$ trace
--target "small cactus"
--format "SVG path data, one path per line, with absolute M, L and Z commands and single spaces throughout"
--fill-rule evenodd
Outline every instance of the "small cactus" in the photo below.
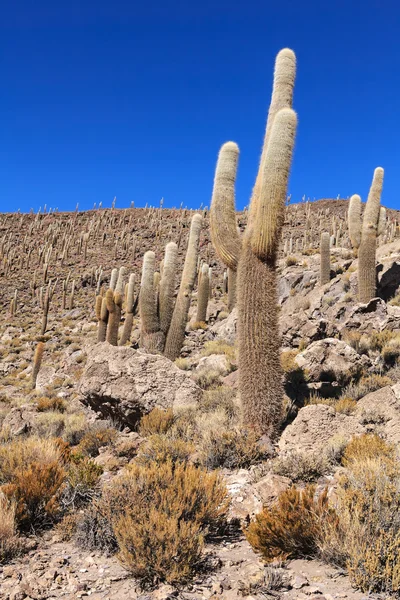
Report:
M 127 291 L 126 299 L 125 320 L 119 344 L 122 346 L 126 344 L 126 342 L 130 341 L 133 323 L 135 304 L 134 290 L 135 286 L 135 275 L 131 273 L 129 280 Z
M 196 322 L 206 322 L 207 318 L 207 311 L 209 296 L 210 281 L 209 280 L 209 268 L 208 264 L 203 264 L 201 271 L 200 279 L 198 289 L 198 296 L 197 311 Z
M 37 377 L 41 366 L 45 345 L 43 342 L 38 342 L 35 351 L 33 360 L 32 377 L 32 388 L 35 389 L 36 385 Z
M 322 286 L 330 281 L 330 236 L 328 232 L 324 232 L 321 234 L 320 247 L 320 285 Z

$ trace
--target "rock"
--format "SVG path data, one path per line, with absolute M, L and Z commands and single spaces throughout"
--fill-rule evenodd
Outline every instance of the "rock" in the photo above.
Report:
M 231 364 L 228 359 L 224 354 L 213 354 L 208 356 L 207 356 L 200 359 L 197 368 L 196 366 L 196 371 L 201 371 L 205 369 L 210 370 L 217 371 L 221 376 L 225 376 L 229 374 L 231 370 Z
M 378 279 L 377 294 L 386 301 L 395 296 L 398 292 L 400 284 L 400 259 L 398 256 L 394 258 L 390 257 L 386 260 L 382 260 L 380 264 L 379 263 L 377 269 L 378 275 Z
M 22 405 L 22 406 L 11 408 L 4 419 L 1 430 L 14 437 L 29 433 L 32 429 L 34 423 L 35 417 L 37 414 L 35 407 L 31 405 Z
M 52 387 L 56 374 L 56 369 L 51 366 L 45 366 L 40 369 L 36 382 L 36 390 L 43 393 L 45 392 L 47 387 Z
M 230 373 L 230 374 L 223 378 L 224 385 L 225 385 L 234 389 L 238 389 L 239 385 L 239 371 L 237 370 Z
M 344 415 L 336 412 L 332 407 L 326 405 L 319 404 L 307 406 L 301 409 L 293 422 L 284 431 L 279 442 L 279 447 L 282 452 L 302 452 L 323 453 L 332 437 L 340 435 L 349 441 L 353 436 L 363 434 L 366 430 L 357 417 Z
M 280 493 L 286 490 L 291 486 L 292 482 L 289 478 L 272 473 L 269 473 L 252 486 L 254 492 L 257 497 L 262 503 L 264 505 L 270 505 L 275 502 Z
M 211 329 L 212 333 L 216 334 L 216 339 L 223 340 L 232 345 L 235 342 L 237 333 L 237 308 L 234 308 L 231 312 L 228 317 L 220 322 L 216 322 Z
M 367 356 L 358 354 L 351 346 L 342 341 L 335 338 L 326 338 L 312 343 L 307 349 L 300 353 L 295 358 L 296 364 L 307 372 L 308 377 L 311 382 L 324 381 L 334 381 L 344 386 L 350 379 L 371 366 L 371 361 Z
M 79 384 L 80 401 L 106 418 L 111 418 L 133 429 L 143 415 L 155 408 L 167 409 L 171 407 L 176 409 L 195 405 L 202 394 L 201 390 L 186 372 L 179 369 L 168 359 L 160 355 L 147 354 L 129 347 L 116 347 L 105 342 L 96 344 L 88 354 L 86 365 Z
M 397 446 L 400 442 L 400 382 L 392 386 L 387 386 L 376 391 L 368 394 L 358 401 L 356 409 L 354 414 L 369 431 L 374 431 L 378 429 L 381 436 L 387 441 Z

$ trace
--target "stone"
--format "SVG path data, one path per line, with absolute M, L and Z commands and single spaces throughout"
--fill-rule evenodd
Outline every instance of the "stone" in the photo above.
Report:
M 56 369 L 51 366 L 43 366 L 39 371 L 36 382 L 36 390 L 43 393 L 45 392 L 47 388 L 52 386 L 56 375 Z
M 111 418 L 134 430 L 142 416 L 157 407 L 163 409 L 171 408 L 178 409 L 196 405 L 201 395 L 202 391 L 186 372 L 179 369 L 165 356 L 149 354 L 127 347 L 119 347 L 103 342 L 95 345 L 88 354 L 86 365 L 79 384 L 80 401 L 106 418 Z
M 18 407 L 14 407 L 10 409 L 5 418 L 2 425 L 2 431 L 5 432 L 14 437 L 27 434 L 31 431 L 34 423 L 35 417 L 37 414 L 35 407 L 31 405 L 23 405 Z
M 328 442 L 335 436 L 341 436 L 345 439 L 349 440 L 354 436 L 364 434 L 366 430 L 357 417 L 344 415 L 336 412 L 332 407 L 321 404 L 310 405 L 300 409 L 295 419 L 284 431 L 279 442 L 279 447 L 282 452 L 300 452 L 323 453 L 326 449 Z
M 352 347 L 343 341 L 333 338 L 327 338 L 312 343 L 309 347 L 295 357 L 295 363 L 307 373 L 309 381 L 313 382 L 322 381 L 336 382 L 344 386 L 353 377 L 370 368 L 372 363 L 367 356 L 358 354 Z
M 230 362 L 227 357 L 223 354 L 213 354 L 208 356 L 207 356 L 200 359 L 196 368 L 196 371 L 210 370 L 218 372 L 221 376 L 225 376 L 229 374 L 231 370 L 231 366 Z
M 217 339 L 225 341 L 230 344 L 232 344 L 235 342 L 237 333 L 237 308 L 234 308 L 226 319 L 216 323 L 212 326 L 211 331 Z
M 368 394 L 358 401 L 354 414 L 369 431 L 379 430 L 379 434 L 388 442 L 397 446 L 400 442 L 400 382 L 392 386 L 387 386 L 376 391 Z

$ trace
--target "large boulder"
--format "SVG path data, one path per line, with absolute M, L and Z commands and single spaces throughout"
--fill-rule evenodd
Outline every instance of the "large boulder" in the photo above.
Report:
M 371 368 L 371 361 L 367 356 L 358 354 L 351 346 L 342 341 L 335 338 L 328 338 L 311 343 L 309 347 L 295 357 L 296 364 L 307 373 L 308 378 L 310 382 L 336 382 L 341 385 L 346 384 L 351 378 L 360 374 L 366 369 Z
M 237 308 L 234 308 L 228 316 L 227 318 L 221 321 L 218 321 L 212 326 L 211 330 L 217 339 L 225 341 L 230 344 L 232 344 L 235 342 L 237 333 Z
M 120 423 L 134 429 L 142 416 L 148 413 L 154 408 L 166 409 L 171 407 L 175 409 L 195 405 L 201 396 L 202 391 L 187 373 L 176 367 L 173 362 L 163 356 L 144 353 L 128 347 L 116 347 L 105 342 L 96 344 L 88 354 L 86 366 L 79 384 L 80 401 L 105 417 L 114 419 Z
M 368 394 L 358 401 L 354 416 L 371 432 L 377 433 L 390 443 L 395 444 L 396 446 L 400 444 L 400 384 L 398 383 L 392 386 L 387 386 L 376 391 Z
M 328 443 L 332 438 L 338 436 L 342 437 L 346 440 L 350 440 L 354 436 L 367 432 L 365 426 L 359 422 L 358 418 L 354 416 L 349 416 L 338 413 L 331 407 L 323 404 L 305 406 L 301 409 L 293 422 L 284 431 L 279 442 L 279 447 L 282 452 L 286 453 L 297 452 L 302 453 L 307 452 L 319 454 L 325 451 Z

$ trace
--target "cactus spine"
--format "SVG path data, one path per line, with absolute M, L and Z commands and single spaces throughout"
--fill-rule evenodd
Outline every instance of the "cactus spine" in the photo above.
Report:
M 361 231 L 361 241 L 358 256 L 358 287 L 359 301 L 365 303 L 369 302 L 376 294 L 376 241 L 379 228 L 380 208 L 380 199 L 382 190 L 384 170 L 379 167 L 375 169 L 372 183 L 367 201 Z
M 250 207 L 248 224 L 239 253 L 235 258 L 238 264 L 237 273 L 238 335 L 239 363 L 239 386 L 245 422 L 249 426 L 261 434 L 275 435 L 278 430 L 282 415 L 283 393 L 277 302 L 276 256 L 283 223 L 288 180 L 297 123 L 296 114 L 291 109 L 295 72 L 295 55 L 290 49 L 284 49 L 278 54 L 275 66 L 274 85 L 259 170 L 253 192 Z M 229 216 L 225 216 L 220 194 L 216 193 L 220 160 L 219 158 L 214 186 L 213 203 L 219 204 L 221 218 L 211 223 L 214 228 L 219 228 L 221 222 L 225 222 Z M 234 213 L 234 193 L 231 185 L 225 205 L 229 205 L 228 215 Z M 221 236 L 214 232 L 213 242 L 221 245 Z M 220 155 L 232 146 L 230 142 L 222 147 Z M 216 246 L 217 254 L 221 256 L 221 249 Z
M 206 322 L 207 316 L 207 309 L 209 297 L 210 282 L 209 279 L 209 269 L 208 264 L 203 264 L 201 271 L 200 279 L 198 289 L 198 298 L 197 311 L 196 322 Z
M 45 346 L 43 342 L 39 342 L 36 347 L 34 355 L 32 373 L 32 388 L 35 389 L 36 387 L 36 383 L 38 374 L 40 370 L 42 360 Z
M 328 232 L 324 232 L 321 234 L 320 245 L 320 285 L 324 285 L 330 281 L 330 236 Z

